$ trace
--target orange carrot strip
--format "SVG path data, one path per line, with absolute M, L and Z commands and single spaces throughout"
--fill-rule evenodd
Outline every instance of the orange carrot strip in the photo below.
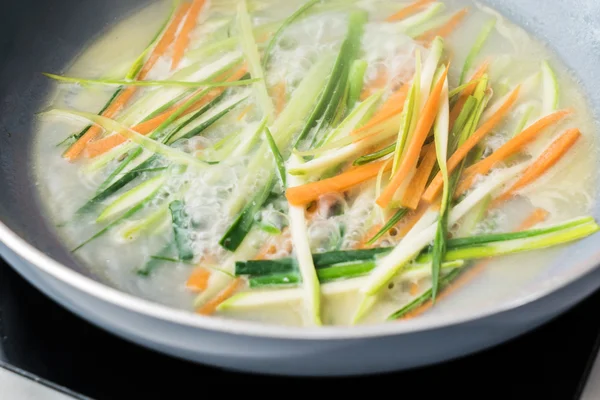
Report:
M 432 171 L 437 161 L 435 145 L 432 144 L 428 146 L 415 174 L 405 192 L 401 200 L 401 206 L 415 210 L 419 204 L 422 195 Z
M 529 229 L 538 224 L 546 220 L 549 214 L 549 212 L 542 208 L 536 208 L 521 224 L 516 231 L 521 231 Z
M 499 108 L 495 113 L 460 146 L 450 158 L 447 163 L 448 173 L 452 173 L 453 171 L 475 146 L 502 120 L 516 101 L 520 90 L 520 84 L 510 95 L 506 101 Z M 435 177 L 423 195 L 423 200 L 429 203 L 432 203 L 440 191 L 443 185 L 443 179 L 440 171 Z
M 377 224 L 367 231 L 367 232 L 363 237 L 359 243 L 355 246 L 355 249 L 365 249 L 371 247 L 373 247 L 375 244 L 372 246 L 367 245 L 367 242 L 374 236 L 378 233 L 383 226 L 381 224 Z
M 515 154 L 522 150 L 528 144 L 544 131 L 548 127 L 556 123 L 572 112 L 570 109 L 563 109 L 548 115 L 542 118 L 508 141 L 489 156 L 468 168 L 464 172 L 465 179 L 458 185 L 455 196 L 459 196 L 471 187 L 478 175 L 485 175 L 498 163 Z
M 240 121 L 249 113 L 253 106 L 253 104 L 249 104 L 251 105 L 246 106 L 239 115 L 238 114 L 237 120 Z
M 189 44 L 191 31 L 193 30 L 196 25 L 199 14 L 206 0 L 194 0 L 188 12 L 184 23 L 180 32 L 179 33 L 174 45 L 174 51 L 172 60 L 171 71 L 177 68 Z
M 268 239 L 261 248 L 258 253 L 254 258 L 256 260 L 264 260 L 278 251 L 278 245 L 281 245 L 281 242 L 286 239 L 290 239 L 290 235 L 289 228 L 285 227 L 279 236 Z M 292 248 L 289 247 L 285 250 L 291 252 Z M 311 216 L 306 219 L 310 219 L 313 217 Z M 288 243 L 291 245 L 291 242 Z
M 416 13 L 422 8 L 434 0 L 419 0 L 405 7 L 387 18 L 386 19 L 387 22 L 392 22 L 404 19 Z
M 89 143 L 96 138 L 102 133 L 102 128 L 97 125 L 93 125 L 87 130 L 85 134 L 78 139 L 63 155 L 68 161 L 75 161 L 81 154 Z M 121 92 L 111 104 L 102 114 L 102 116 L 109 118 L 113 117 L 126 104 L 136 91 L 136 87 L 129 87 Z
M 188 11 L 189 4 L 184 4 L 180 8 L 159 42 L 155 47 L 151 54 L 136 78 L 138 80 L 143 80 L 174 39 L 176 31 L 181 21 Z M 81 154 L 89 143 L 94 140 L 101 134 L 102 130 L 99 126 L 94 125 L 82 136 L 64 153 L 63 157 L 70 161 L 75 161 Z M 134 86 L 130 86 L 122 91 L 111 104 L 101 115 L 110 119 L 119 112 L 131 98 L 138 88 Z
M 352 134 L 358 134 L 372 128 L 377 125 L 402 112 L 404 105 L 404 103 L 411 85 L 405 84 L 387 99 L 381 107 L 379 111 L 363 126 L 353 131 Z
M 519 180 L 516 182 L 505 192 L 494 201 L 495 205 L 507 200 L 514 195 L 516 191 L 526 186 L 540 177 L 559 161 L 570 149 L 577 141 L 581 136 L 581 132 L 576 128 L 568 130 L 557 139 L 525 170 Z
M 386 69 L 380 69 L 375 79 L 368 84 L 362 91 L 360 95 L 360 100 L 363 101 L 366 99 L 376 91 L 384 87 L 384 86 L 388 81 L 389 77 Z
M 445 289 L 438 297 L 438 301 L 446 297 L 455 292 L 459 288 L 463 287 L 475 278 L 478 274 L 482 272 L 491 261 L 490 258 L 479 263 L 464 273 L 450 286 Z M 530 228 L 544 221 L 548 217 L 548 213 L 545 209 L 538 208 L 531 213 L 522 223 L 516 231 L 522 231 Z M 421 315 L 432 307 L 432 302 L 429 300 L 401 318 L 399 319 L 410 319 Z
M 186 283 L 186 288 L 192 291 L 199 292 L 205 290 L 208 286 L 208 282 L 211 275 L 210 271 L 201 267 L 197 267 L 192 273 L 188 279 Z
M 442 91 L 450 64 L 448 64 L 442 75 L 431 92 L 423 110 L 422 115 L 417 124 L 411 141 L 408 146 L 407 151 L 390 183 L 376 201 L 379 206 L 383 208 L 387 207 L 392 199 L 396 191 L 417 163 L 419 154 L 426 139 L 432 127 L 437 114 L 441 98 Z
M 442 26 L 431 30 L 426 32 L 418 37 L 417 40 L 429 43 L 438 36 L 442 37 L 446 37 L 452 33 L 468 13 L 468 8 L 464 8 L 457 12 Z
M 224 289 L 220 293 L 197 310 L 197 313 L 204 315 L 208 315 L 213 314 L 218 306 L 234 294 L 237 289 L 241 286 L 243 282 L 241 278 L 236 278 Z
M 477 80 L 481 78 L 485 73 L 489 66 L 489 61 L 485 61 L 478 69 L 475 73 L 471 79 L 471 83 L 463 89 L 457 101 L 454 105 L 450 113 L 450 122 L 449 129 L 451 130 L 455 122 L 463 108 L 469 96 L 473 94 L 477 86 Z
M 284 80 L 282 80 L 273 88 L 274 94 L 276 115 L 280 114 L 283 110 L 285 106 L 286 100 L 286 84 Z
M 429 208 L 429 206 L 424 204 L 420 204 L 416 210 L 411 211 L 409 215 L 408 214 L 404 220 L 407 221 L 400 227 L 399 231 L 399 235 L 403 237 L 410 231 L 423 216 Z
M 93 158 L 105 153 L 115 147 L 127 141 L 125 137 L 117 133 L 100 139 L 88 144 L 86 153 L 88 157 Z M 181 102 L 179 106 L 176 106 L 160 114 L 153 118 L 132 127 L 131 129 L 141 134 L 146 135 L 152 132 L 182 107 L 185 102 Z M 181 116 L 184 116 L 196 111 L 220 95 L 226 89 L 222 88 L 215 88 L 209 92 L 196 103 L 183 112 Z M 242 68 L 227 79 L 227 81 L 234 81 L 240 79 L 246 73 L 246 69 Z M 192 96 L 196 95 L 199 92 L 195 92 Z M 201 88 L 199 91 L 205 90 Z
M 93 158 L 103 154 L 128 140 L 123 136 L 117 133 L 115 133 L 92 142 L 87 145 L 86 152 L 87 157 Z M 153 118 L 139 124 L 131 128 L 133 130 L 140 134 L 147 135 L 159 126 L 178 110 L 173 108 Z
M 305 205 L 325 194 L 344 192 L 354 186 L 376 177 L 382 167 L 389 171 L 391 164 L 384 160 L 383 161 L 373 162 L 353 168 L 337 176 L 299 186 L 288 188 L 286 191 L 286 197 L 290 204 L 297 206 Z
M 419 285 L 413 282 L 412 282 L 410 286 L 409 293 L 412 296 L 416 296 L 418 293 L 419 289 Z
M 147 75 L 159 59 L 162 57 L 169 47 L 176 39 L 176 34 L 181 23 L 189 11 L 191 4 L 186 2 L 187 3 L 182 4 L 160 41 L 157 44 L 140 72 L 138 79 L 143 80 Z

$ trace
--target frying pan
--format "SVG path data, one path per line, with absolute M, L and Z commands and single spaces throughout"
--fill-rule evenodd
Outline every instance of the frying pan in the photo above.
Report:
M 35 111 L 39 110 L 51 83 L 41 75 L 41 71 L 62 71 L 81 50 L 105 29 L 146 4 L 149 0 L 55 0 L 49 1 L 21 0 L 1 2 L 0 15 L 0 254 L 23 276 L 47 295 L 68 309 L 104 329 L 148 348 L 193 361 L 239 370 L 288 375 L 346 375 L 372 373 L 416 367 L 457 357 L 500 343 L 542 324 L 580 301 L 600 286 L 600 271 L 594 267 L 600 262 L 600 238 L 595 235 L 561 250 L 548 261 L 547 268 L 514 292 L 509 300 L 480 305 L 465 303 L 445 313 L 436 313 L 400 323 L 356 327 L 290 328 L 198 316 L 140 299 L 115 289 L 83 269 L 62 245 L 41 213 L 30 163 Z M 597 73 L 600 62 L 600 2 L 593 0 L 544 2 L 543 7 L 537 0 L 490 0 L 488 4 L 548 44 L 563 60 L 585 87 L 589 102 L 596 113 L 600 112 L 600 87 Z M 600 211 L 597 207 L 592 213 L 597 218 Z

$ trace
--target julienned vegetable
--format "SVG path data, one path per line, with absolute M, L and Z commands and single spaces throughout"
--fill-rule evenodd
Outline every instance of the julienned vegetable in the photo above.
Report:
M 587 236 L 599 228 L 592 217 L 582 217 L 563 223 L 542 228 L 499 234 L 479 235 L 447 240 L 444 261 L 469 260 L 498 256 L 519 252 L 533 250 L 546 243 L 554 243 L 561 240 L 577 240 L 572 237 Z M 360 250 L 338 251 L 324 253 L 316 253 L 312 255 L 317 271 L 339 265 L 350 265 L 360 263 L 371 263 L 383 257 L 393 250 L 389 247 Z M 236 275 L 256 277 L 294 273 L 296 269 L 293 258 L 271 260 L 241 261 L 236 263 Z M 418 264 L 425 264 L 431 261 L 433 254 L 433 245 L 423 249 L 413 261 Z
M 549 58 L 525 62 L 504 44 L 508 27 L 472 9 L 457 9 L 440 1 L 418 0 L 408 4 L 379 6 L 359 1 L 296 0 L 269 5 L 243 0 L 229 6 L 201 0 L 175 2 L 156 35 L 131 48 L 145 48 L 129 66 L 120 64 L 92 74 L 44 74 L 69 92 L 56 106 L 39 114 L 52 124 L 39 138 L 52 141 L 50 148 L 64 152 L 62 164 L 46 158 L 43 171 L 54 182 L 49 202 L 72 218 L 61 226 L 76 253 L 100 266 L 111 263 L 102 273 L 159 300 L 192 308 L 199 314 L 239 315 L 268 320 L 273 308 L 304 325 L 321 325 L 413 317 L 433 307 L 483 268 L 488 259 L 565 245 L 597 233 L 600 228 L 593 218 L 584 216 L 591 206 L 581 199 L 592 198 L 580 180 L 593 173 L 586 153 L 591 147 L 583 106 L 568 107 L 575 87 Z M 535 209 L 518 230 L 511 225 L 515 217 Z M 113 56 L 96 63 L 98 69 L 112 62 Z M 65 138 L 57 147 L 54 132 Z M 532 43 L 530 55 L 540 54 Z

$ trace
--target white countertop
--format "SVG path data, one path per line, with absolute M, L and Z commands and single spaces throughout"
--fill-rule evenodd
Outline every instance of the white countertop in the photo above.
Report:
M 75 398 L 50 387 L 18 374 L 1 367 L 0 368 L 0 399 L 21 400 L 74 400 Z

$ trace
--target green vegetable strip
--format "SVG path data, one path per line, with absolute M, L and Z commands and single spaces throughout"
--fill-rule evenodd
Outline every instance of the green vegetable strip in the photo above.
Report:
M 157 233 L 165 224 L 169 215 L 168 204 L 160 207 L 149 215 L 142 219 L 129 224 L 119 231 L 119 235 L 124 239 L 129 240 L 134 240 L 142 234 L 148 232 Z
M 482 235 L 448 239 L 446 243 L 447 249 L 444 261 L 464 260 L 473 259 L 473 255 L 482 247 L 495 248 L 498 252 L 496 245 L 500 246 L 505 243 L 551 236 L 566 230 L 570 230 L 583 226 L 596 227 L 597 225 L 592 217 L 581 217 L 562 223 L 547 227 L 516 232 Z M 377 257 L 387 255 L 394 247 L 383 247 L 371 249 L 336 251 L 312 254 L 316 269 L 326 268 L 336 264 L 373 260 Z M 258 276 L 295 271 L 294 261 L 291 257 L 272 260 L 259 260 L 237 261 L 235 267 L 235 274 L 239 276 L 243 275 Z M 430 262 L 432 258 L 432 246 L 428 246 L 415 260 L 416 263 L 422 264 Z M 502 255 L 504 253 L 496 253 L 491 255 Z M 522 247 L 526 250 L 526 246 Z
M 318 102 L 303 129 L 296 140 L 296 143 L 294 147 L 308 135 L 317 123 L 324 115 L 328 107 L 332 102 L 333 96 L 346 69 L 357 48 L 360 44 L 360 39 L 366 18 L 365 12 L 353 12 L 350 16 L 349 29 L 346 37 L 341 47 L 334 65 L 328 82 L 324 89 Z
M 314 264 L 316 269 L 325 268 L 335 264 L 340 264 L 361 261 L 374 260 L 377 255 L 390 252 L 390 248 L 375 248 L 373 249 L 334 251 L 323 253 L 317 253 L 312 255 Z M 235 273 L 237 276 L 246 275 L 259 276 L 277 273 L 286 273 L 296 270 L 295 263 L 293 258 L 283 258 L 274 260 L 259 260 L 237 261 L 235 267 Z
M 414 15 L 404 19 L 396 24 L 398 30 L 413 38 L 428 30 L 430 25 L 426 24 L 433 19 L 439 13 L 445 9 L 445 4 L 440 2 L 434 2 L 424 10 Z
M 475 206 L 471 212 L 463 217 L 459 223 L 458 229 L 454 232 L 453 236 L 458 237 L 462 237 L 470 235 L 476 228 L 478 223 L 484 219 L 487 213 L 490 204 L 492 200 L 492 196 L 488 195 L 479 203 Z
M 185 221 L 187 216 L 185 212 L 184 202 L 178 200 L 170 203 L 169 208 L 172 218 L 174 238 L 180 260 L 188 260 L 193 259 L 194 253 L 190 243 L 189 234 Z
M 262 65 L 263 69 L 267 68 L 269 63 L 272 51 L 281 36 L 286 28 L 291 25 L 307 11 L 321 0 L 310 0 L 299 8 L 287 18 L 283 22 L 271 38 L 264 52 Z
M 455 145 L 452 149 L 453 152 L 466 141 L 475 131 L 478 125 L 484 110 L 489 102 L 489 97 L 485 93 L 488 83 L 487 75 L 484 76 L 475 89 L 474 96 L 475 105 L 461 131 L 453 130 L 453 134 L 455 139 Z M 449 189 L 449 196 L 453 197 L 457 185 L 463 170 L 467 166 L 467 162 L 472 160 L 472 155 L 475 154 L 478 149 L 474 149 L 469 155 L 469 157 L 461 162 L 459 166 L 450 176 Z M 463 114 L 461 109 L 460 119 Z
M 176 247 L 174 242 L 170 241 L 156 256 L 152 256 L 148 262 L 143 266 L 135 271 L 138 275 L 147 277 L 155 270 L 163 264 L 166 259 L 172 259 L 173 255 L 176 251 Z
M 102 213 L 97 217 L 96 222 L 100 223 L 108 220 L 143 201 L 148 196 L 157 191 L 166 182 L 166 174 L 160 174 L 146 181 L 126 192 L 113 201 L 110 205 L 106 207 Z
M 339 279 L 349 279 L 365 275 L 369 273 L 373 269 L 375 265 L 374 261 L 367 261 L 365 262 L 359 262 L 337 265 L 329 268 L 317 270 L 317 276 L 321 284 L 333 281 Z M 263 276 L 249 278 L 249 284 L 251 288 L 271 286 L 275 286 L 296 285 L 302 282 L 300 274 L 296 272 L 290 273 L 274 274 Z
M 558 110 L 559 102 L 559 94 L 560 96 L 558 80 L 555 73 L 552 69 L 547 61 L 542 61 L 542 70 L 543 90 L 542 111 L 543 115 L 547 115 L 554 111 Z
M 140 134 L 134 131 L 114 120 L 91 113 L 68 110 L 55 109 L 42 114 L 59 114 L 82 117 L 91 121 L 99 125 L 105 129 L 118 132 L 122 135 L 150 151 L 157 153 L 186 165 L 191 165 L 202 168 L 207 167 L 206 163 L 188 154 L 164 145 L 150 138 Z
M 330 283 L 334 281 L 351 279 L 367 275 L 375 266 L 375 261 L 365 261 L 361 262 L 355 262 L 335 265 L 327 268 L 318 269 L 317 274 L 320 284 Z M 296 286 L 302 282 L 300 275 L 296 272 L 287 273 L 273 274 L 264 276 L 252 277 L 249 280 L 250 288 L 275 287 Z M 443 269 L 453 269 L 462 267 L 464 264 L 460 261 L 452 261 L 443 264 Z M 411 271 L 429 267 L 418 265 L 406 270 Z
M 255 216 L 262 207 L 264 203 L 268 198 L 274 183 L 273 175 L 271 176 L 269 181 L 257 195 L 249 202 L 229 228 L 219 242 L 221 246 L 230 251 L 234 251 L 239 247 L 250 230 L 255 221 Z
M 260 61 L 257 45 L 255 41 L 251 18 L 248 12 L 246 0 L 239 0 L 237 10 L 237 25 L 239 33 L 241 36 L 241 43 L 252 78 L 259 78 L 261 82 L 254 83 L 253 86 L 258 103 L 269 124 L 275 119 L 275 108 L 264 81 L 264 73 Z
M 180 107 L 173 114 L 151 133 L 150 138 L 154 139 L 159 138 L 162 134 L 161 142 L 164 143 L 186 126 L 194 120 L 202 115 L 215 106 L 221 100 L 224 93 L 211 101 L 190 117 L 174 128 L 171 132 L 166 135 L 162 135 L 169 126 L 211 90 L 207 88 L 192 96 Z M 117 182 L 111 185 L 116 176 L 143 152 L 143 147 L 140 146 L 131 152 L 108 177 L 102 184 L 98 190 L 101 194 L 90 200 L 86 206 L 94 203 L 107 197 L 140 175 L 139 170 L 147 168 L 148 164 L 156 160 L 156 157 L 152 157 L 124 176 Z M 195 130 L 199 133 L 206 129 L 227 113 L 225 112 L 212 119 L 207 121 Z M 90 208 L 85 208 L 82 210 L 87 210 Z
M 492 18 L 491 20 L 486 23 L 482 29 L 477 37 L 475 42 L 468 55 L 463 66 L 459 81 L 459 85 L 462 85 L 465 81 L 467 75 L 473 63 L 480 52 L 485 43 L 495 26 L 496 22 L 496 18 Z
M 367 242 L 367 245 L 372 245 L 401 221 L 408 212 L 408 209 L 404 208 L 399 208 L 396 212 L 378 232 Z
M 469 260 L 506 255 L 546 248 L 567 243 L 584 238 L 599 231 L 600 227 L 594 221 L 528 238 L 505 241 L 494 244 L 480 245 L 449 251 L 446 256 L 442 269 L 453 269 L 450 273 L 441 278 L 439 282 L 439 290 L 445 289 L 464 269 L 462 260 Z M 316 270 L 321 284 L 338 280 L 347 280 L 368 274 L 375 266 L 375 260 L 364 260 L 351 263 L 336 265 Z M 288 272 L 280 272 L 268 275 L 250 277 L 250 284 L 252 288 L 286 286 L 298 284 L 302 281 L 297 271 L 293 270 Z M 399 318 L 432 298 L 432 290 L 430 289 L 413 301 L 389 317 L 391 319 Z M 431 262 L 431 253 L 428 257 L 421 257 L 415 261 L 417 266 L 404 270 L 407 272 Z
M 432 254 L 432 301 L 435 302 L 439 286 L 439 280 L 442 262 L 443 262 L 446 250 L 446 242 L 448 234 L 448 222 L 450 194 L 449 180 L 447 166 L 447 154 L 449 131 L 449 110 L 448 87 L 448 82 L 446 78 L 442 92 L 442 102 L 435 122 L 434 131 L 437 160 L 443 179 L 443 190 L 437 229 Z
M 479 79 L 475 79 L 456 87 L 449 92 L 448 96 L 451 101 L 451 106 L 452 104 L 452 99 L 459 94 L 465 89 L 476 83 L 478 83 L 483 79 L 481 78 L 477 78 Z
M 395 148 L 396 148 L 396 144 L 392 144 L 376 152 L 357 158 L 353 163 L 354 166 L 358 166 L 366 164 L 372 161 L 380 159 L 394 152 Z
M 432 298 L 433 294 L 433 290 L 429 289 L 417 298 L 401 309 L 391 315 L 387 318 L 389 321 L 398 319 L 414 310 Z M 438 290 L 440 291 L 445 289 L 456 278 L 462 273 L 462 269 L 457 269 L 452 271 L 447 275 L 441 278 L 438 285 Z
M 404 106 L 401 117 L 400 128 L 394 150 L 394 155 L 392 169 L 392 176 L 395 173 L 400 161 L 401 156 L 404 150 L 404 145 L 409 138 L 416 125 L 415 121 L 418 119 L 420 111 L 420 98 L 421 70 L 422 68 L 420 52 L 418 50 L 416 54 L 414 79 L 404 104 Z
M 451 133 L 451 142 L 449 146 L 449 152 L 454 153 L 458 147 L 461 137 L 463 131 L 469 122 L 473 111 L 477 108 L 478 104 L 478 100 L 473 96 L 469 96 L 457 118 L 453 126 Z
M 547 248 L 568 243 L 573 241 L 582 239 L 599 231 L 600 227 L 594 222 L 589 222 L 580 225 L 540 235 L 533 236 L 528 238 L 518 239 L 486 244 L 474 245 L 467 247 L 460 247 L 447 252 L 445 261 L 487 258 Z M 418 257 L 416 262 L 423 263 L 431 259 L 430 253 L 426 253 Z
M 243 97 L 227 107 L 208 119 L 184 134 L 179 135 L 175 134 L 181 131 L 178 129 L 171 134 L 167 140 L 168 145 L 182 139 L 188 139 L 199 135 L 211 126 L 218 121 L 241 103 L 247 99 L 247 97 Z M 202 114 L 194 115 L 191 119 L 195 119 Z M 205 112 L 205 110 L 201 110 L 199 111 Z
M 105 191 L 114 180 L 127 166 L 131 162 L 143 153 L 143 147 L 137 147 L 137 148 L 128 153 L 126 158 L 122 160 L 109 176 L 107 177 L 97 190 L 96 194 L 100 194 Z
M 127 220 L 145 207 L 152 199 L 155 196 L 156 192 L 148 196 L 146 199 L 130 209 L 126 212 L 120 217 L 109 224 L 100 230 L 73 249 L 72 248 L 71 252 L 76 252 L 87 244 L 99 237 L 103 235 L 111 229 L 116 226 L 122 222 Z
M 156 155 L 154 155 L 149 158 L 130 171 L 126 173 L 118 180 L 97 194 L 76 212 L 76 216 L 90 211 L 98 204 L 112 195 L 139 176 L 156 162 L 160 158 Z M 140 146 L 136 151 L 140 149 L 144 150 Z M 127 162 L 126 158 L 122 163 Z
M 268 127 L 265 126 L 264 132 L 271 151 L 273 155 L 276 164 L 278 175 L 282 188 L 286 188 L 286 176 L 285 163 L 282 155 Z
M 69 136 L 56 145 L 59 146 L 66 144 L 69 144 L 69 147 L 74 143 L 88 131 L 93 125 L 87 125 L 84 129 L 77 133 Z M 108 101 L 99 112 L 98 114 L 104 113 L 109 106 L 110 106 L 117 96 L 121 93 L 122 89 L 117 89 Z M 64 151 L 68 151 L 68 148 Z
M 272 127 L 278 137 L 274 137 L 279 149 L 284 147 L 287 137 L 292 135 L 295 127 L 304 116 L 304 112 L 309 113 L 308 100 L 318 96 L 320 89 L 319 83 L 323 82 L 326 77 L 323 70 L 328 60 L 324 59 L 313 67 L 296 91 L 296 93 Z M 245 197 L 240 197 L 239 201 L 245 205 L 219 242 L 225 248 L 234 252 L 249 232 L 253 224 L 255 213 L 261 208 L 275 184 L 275 175 L 271 174 L 267 179 L 262 190 L 258 193 L 247 194 L 253 198 L 247 203 Z M 250 173 L 262 168 L 265 161 L 263 156 L 268 150 L 264 144 L 258 152 L 258 156 L 248 168 Z M 266 126 L 266 117 L 260 125 L 259 132 Z
M 529 238 L 509 240 L 503 242 L 476 245 L 451 250 L 446 253 L 444 263 L 449 263 L 464 260 L 473 260 L 531 251 L 567 243 L 591 235 L 600 229 L 595 223 L 588 223 L 578 226 Z M 344 263 L 317 267 L 317 273 L 319 277 L 333 277 L 337 279 L 347 279 L 368 274 L 375 266 L 375 259 L 359 259 L 349 263 Z M 250 280 L 263 285 L 267 283 L 281 285 L 288 283 L 298 283 L 294 280 L 298 275 L 297 270 L 288 268 L 290 264 L 280 263 L 274 273 L 250 275 Z M 414 262 L 418 265 L 432 263 L 432 256 L 430 252 L 421 254 Z M 327 282 L 322 280 L 321 284 Z M 440 282 L 440 290 L 442 286 Z
M 480 235 L 461 238 L 448 239 L 448 246 L 454 249 L 465 247 L 471 247 L 475 245 L 514 240 L 519 239 L 523 239 L 550 234 L 572 228 L 587 224 L 593 224 L 594 220 L 593 217 L 580 217 L 562 223 L 547 227 L 515 232 Z
M 168 102 L 162 105 L 149 114 L 139 122 L 142 123 L 147 121 L 157 116 L 170 108 L 181 101 L 185 99 L 185 98 L 188 94 L 188 92 L 187 91 L 177 96 Z
M 305 214 L 305 208 L 301 206 L 295 206 L 290 204 L 288 209 L 289 223 L 289 227 L 295 253 L 295 257 L 302 280 L 303 302 L 308 313 L 308 320 L 311 325 L 322 325 L 321 314 L 321 296 L 320 283 L 316 271 L 310 248 L 310 243 L 308 233 L 308 229 Z M 289 174 L 288 181 L 291 187 L 295 187 L 306 183 L 303 179 Z M 293 165 L 302 164 L 302 160 L 297 154 L 292 154 L 289 162 Z
M 513 137 L 520 133 L 524 130 L 530 119 L 532 114 L 535 109 L 535 105 L 529 105 L 523 114 L 523 115 L 513 132 L 512 137 Z
M 213 88 L 218 87 L 227 87 L 242 86 L 252 84 L 262 80 L 258 78 L 241 80 L 230 82 L 225 81 L 221 82 L 203 81 L 188 81 L 160 80 L 156 81 L 150 80 L 136 81 L 138 80 L 122 80 L 100 79 L 94 79 L 64 76 L 48 73 L 44 73 L 42 74 L 50 78 L 64 83 L 87 84 L 91 84 L 116 86 L 129 87 L 127 86 L 152 87 L 174 86 L 194 88 L 201 87 L 209 87 Z
M 348 109 L 352 109 L 356 103 L 359 99 L 363 88 L 364 80 L 364 76 L 368 66 L 368 61 L 360 59 L 353 62 L 350 68 L 349 76 L 348 95 L 346 105 Z

